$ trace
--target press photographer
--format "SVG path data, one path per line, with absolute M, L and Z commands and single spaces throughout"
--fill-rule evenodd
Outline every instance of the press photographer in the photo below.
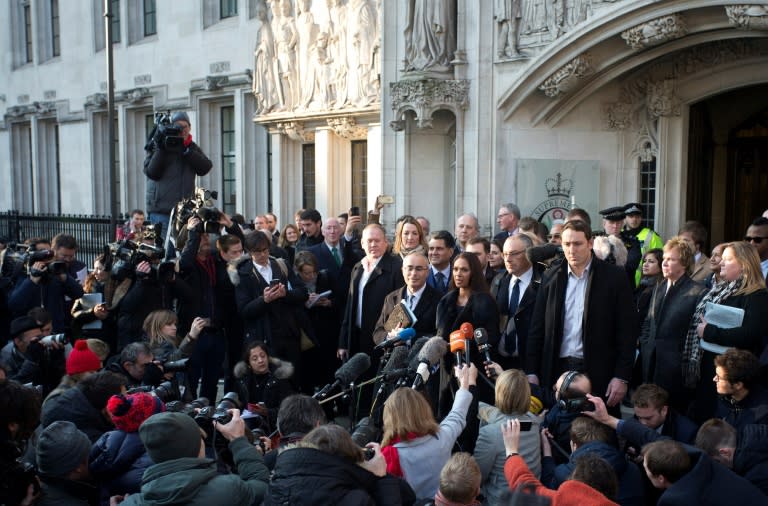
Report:
M 11 322 L 10 333 L 12 338 L 2 349 L 1 358 L 7 369 L 7 377 L 20 383 L 42 386 L 44 395 L 50 392 L 58 383 L 65 370 L 64 346 L 67 340 L 53 336 L 43 337 L 39 324 L 32 318 L 28 316 L 23 316 L 15 319 Z
M 146 188 L 146 206 L 151 223 L 163 223 L 163 230 L 167 230 L 169 224 L 171 210 L 181 200 L 193 194 L 196 176 L 204 176 L 210 172 L 213 165 L 197 144 L 193 142 L 191 134 L 191 123 L 188 115 L 181 110 L 169 117 L 169 113 L 156 113 L 156 124 L 145 147 L 147 154 L 144 163 L 144 173 L 147 177 Z
M 33 467 L 28 463 L 24 463 L 20 459 L 26 448 L 28 440 L 32 435 L 40 419 L 40 407 L 41 401 L 39 393 L 34 389 L 23 386 L 13 381 L 0 381 L 0 504 L 20 504 L 25 498 L 29 501 L 38 494 L 40 485 Z

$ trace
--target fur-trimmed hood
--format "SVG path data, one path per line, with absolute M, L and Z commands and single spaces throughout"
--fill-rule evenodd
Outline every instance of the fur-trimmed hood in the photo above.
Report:
M 294 373 L 294 367 L 292 363 L 287 361 L 284 361 L 278 358 L 272 357 L 269 358 L 270 366 L 270 373 L 277 379 L 286 380 L 292 377 Z M 239 361 L 235 366 L 233 372 L 235 379 L 241 379 L 251 372 L 245 361 Z
M 251 268 L 247 265 L 251 263 L 251 259 L 246 254 L 241 257 L 227 263 L 227 272 L 231 282 L 236 288 L 239 284 L 241 274 L 246 276 L 250 269 Z

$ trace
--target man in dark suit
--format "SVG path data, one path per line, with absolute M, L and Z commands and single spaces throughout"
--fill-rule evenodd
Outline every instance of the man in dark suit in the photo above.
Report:
M 419 252 L 409 254 L 403 259 L 402 274 L 405 280 L 406 286 L 395 290 L 387 295 L 372 338 L 377 345 L 388 338 L 397 336 L 397 330 L 393 331 L 388 334 L 384 328 L 385 323 L 396 306 L 405 300 L 418 320 L 413 326 L 416 333 L 416 338 L 424 336 L 434 336 L 436 331 L 436 312 L 438 303 L 442 295 L 435 289 L 426 284 L 429 269 L 429 265 L 426 257 Z
M 427 284 L 438 291 L 442 295 L 446 294 L 451 277 L 451 262 L 454 255 L 456 243 L 454 238 L 447 230 L 440 230 L 431 235 L 428 245 L 428 256 L 430 264 L 430 269 L 427 280 Z
M 495 235 L 493 239 L 503 243 L 507 238 L 518 232 L 518 224 L 521 217 L 521 213 L 519 207 L 513 203 L 508 203 L 500 206 L 497 218 L 497 222 L 500 228 L 500 232 Z
M 334 285 L 332 298 L 334 306 L 338 308 L 339 320 L 340 324 L 346 304 L 350 278 L 353 266 L 362 258 L 363 253 L 359 246 L 359 241 L 352 238 L 348 241 L 346 236 L 342 236 L 344 230 L 336 217 L 330 217 L 324 224 L 322 230 L 323 242 L 309 248 L 317 260 L 318 270 L 325 271 Z
M 638 330 L 637 318 L 628 277 L 623 269 L 597 259 L 592 252 L 593 239 L 589 226 L 581 221 L 570 221 L 563 227 L 562 244 L 566 261 L 552 268 L 543 276 L 529 330 L 526 365 L 531 381 L 547 388 L 551 387 L 562 372 L 569 370 L 585 371 L 592 381 L 594 393 L 607 396 L 607 404 L 616 411 L 627 390 L 627 383 L 631 377 Z
M 500 338 L 498 346 L 498 362 L 504 369 L 515 368 L 526 370 L 525 364 L 528 334 L 535 306 L 536 298 L 541 281 L 541 272 L 538 266 L 534 267 L 527 258 L 525 252 L 527 248 L 533 246 L 532 240 L 526 235 L 517 234 L 506 239 L 503 246 L 503 254 L 506 272 L 498 274 L 492 283 L 491 292 L 497 302 L 500 313 Z
M 298 242 L 296 245 L 296 252 L 306 250 L 312 246 L 323 243 L 323 236 L 321 231 L 322 227 L 322 218 L 320 213 L 315 209 L 308 209 L 301 212 L 300 217 L 300 227 L 302 231 Z
M 361 242 L 366 255 L 353 269 L 349 286 L 347 302 L 339 338 L 338 358 L 344 360 L 358 351 L 373 355 L 374 342 L 372 336 L 387 294 L 405 285 L 401 270 L 401 261 L 399 256 L 394 256 L 387 253 L 388 244 L 384 228 L 377 224 L 370 224 L 363 230 Z M 358 408 L 362 413 L 368 408 L 372 395 L 372 386 L 362 389 Z M 374 372 L 372 368 L 357 381 L 363 381 L 370 378 Z

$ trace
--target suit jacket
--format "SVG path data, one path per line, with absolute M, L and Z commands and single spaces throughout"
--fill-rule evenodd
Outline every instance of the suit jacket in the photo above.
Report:
M 628 277 L 625 270 L 600 260 L 593 255 L 587 283 L 582 324 L 582 333 L 585 367 L 592 382 L 593 392 L 603 396 L 612 377 L 631 380 L 638 329 L 637 318 Z M 544 274 L 538 294 L 528 336 L 526 365 L 529 372 L 538 376 L 544 388 L 554 385 L 561 371 L 558 364 L 563 335 L 568 268 L 567 262 L 563 262 L 558 266 L 552 268 Z
M 438 305 L 437 314 L 437 334 L 448 340 L 451 332 L 460 328 L 461 324 L 467 322 L 472 324 L 474 328 L 485 328 L 488 334 L 488 343 L 493 349 L 497 346 L 499 339 L 499 314 L 498 307 L 490 293 L 478 292 L 472 292 L 466 305 L 460 309 L 456 307 L 459 290 L 452 290 L 442 297 Z M 482 360 L 478 359 L 476 363 L 478 368 L 482 368 Z M 474 353 L 474 357 L 478 357 L 478 353 Z
M 541 281 L 541 270 L 539 266 L 532 266 L 533 272 L 531 281 L 522 296 L 513 318 L 509 318 L 509 294 L 511 278 L 511 274 L 506 271 L 497 275 L 494 279 L 491 288 L 491 292 L 495 299 L 499 309 L 500 331 L 500 337 L 517 333 L 518 353 L 523 369 L 525 370 L 527 344 L 529 329 L 533 316 L 537 295 Z
M 358 330 L 356 325 L 359 293 L 359 283 L 364 270 L 362 262 L 358 262 L 353 269 L 349 285 L 347 301 L 339 339 L 339 348 L 349 350 L 350 355 L 359 352 L 372 353 L 374 345 L 373 332 L 381 312 L 386 296 L 394 290 L 400 288 L 405 285 L 401 270 L 402 261 L 399 256 L 390 255 L 385 253 L 375 267 L 363 289 L 363 302 L 361 326 Z
M 438 288 L 438 286 L 434 271 L 430 265 L 430 269 L 427 280 L 427 284 L 439 292 L 441 296 L 445 295 L 448 291 L 448 287 L 450 283 L 450 272 L 448 277 L 445 281 L 445 289 Z
M 430 337 L 435 335 L 436 331 L 436 317 L 437 307 L 441 297 L 440 293 L 436 289 L 426 285 L 424 290 L 413 312 L 417 319 L 417 321 L 413 327 L 416 332 L 416 338 L 424 336 Z M 375 344 L 379 344 L 386 339 L 387 333 L 383 326 L 397 304 L 401 302 L 405 296 L 407 288 L 397 289 L 387 295 L 373 334 L 373 339 Z
M 347 241 L 342 237 L 338 247 L 342 256 L 342 264 L 339 266 L 324 241 L 309 248 L 308 251 L 312 252 L 316 258 L 318 263 L 318 270 L 325 270 L 332 284 L 333 298 L 334 307 L 338 309 L 339 320 L 341 321 L 346 303 L 352 269 L 359 260 L 364 256 L 364 252 L 359 248 L 359 240 Z
M 702 253 L 698 261 L 694 264 L 692 273 L 690 277 L 695 281 L 700 283 L 704 283 L 707 277 L 712 273 L 712 269 L 709 261 L 709 257 Z

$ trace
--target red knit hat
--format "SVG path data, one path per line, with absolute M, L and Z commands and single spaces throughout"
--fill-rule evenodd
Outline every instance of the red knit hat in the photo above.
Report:
M 80 373 L 99 371 L 102 366 L 101 361 L 97 355 L 87 347 L 87 340 L 79 340 L 75 342 L 74 347 L 67 358 L 66 363 L 66 371 L 67 375 L 72 375 Z
M 165 411 L 165 405 L 160 399 L 148 393 L 142 392 L 123 395 L 114 395 L 108 400 L 107 409 L 116 428 L 125 432 L 137 432 L 141 424 L 148 418 L 154 414 L 160 413 Z

